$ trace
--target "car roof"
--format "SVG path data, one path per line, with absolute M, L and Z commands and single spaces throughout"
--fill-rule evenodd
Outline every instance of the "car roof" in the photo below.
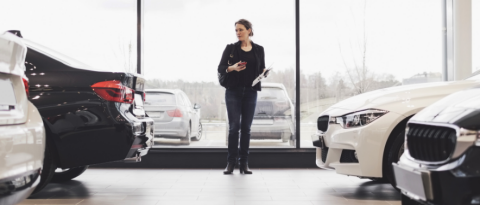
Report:
M 263 83 L 261 84 L 262 88 L 270 88 L 268 87 L 276 88 L 280 88 L 284 89 L 286 87 L 281 83 Z

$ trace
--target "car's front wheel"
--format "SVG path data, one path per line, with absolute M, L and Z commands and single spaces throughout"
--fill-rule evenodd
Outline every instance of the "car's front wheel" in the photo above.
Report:
M 203 128 L 201 122 L 199 122 L 198 131 L 196 136 L 191 139 L 194 141 L 198 141 L 200 140 L 202 136 Z
M 68 181 L 74 178 L 79 176 L 84 172 L 85 172 L 88 167 L 89 166 L 80 166 L 82 167 L 77 167 L 66 169 L 62 169 L 60 168 L 56 169 L 56 170 L 51 181 L 54 182 L 61 182 Z
M 392 142 L 388 148 L 388 150 L 386 154 L 383 167 L 384 171 L 384 175 L 392 185 L 392 186 L 396 187 L 395 177 L 394 174 L 392 164 L 398 162 L 400 158 L 404 151 L 405 144 L 404 143 L 405 129 L 400 129 L 400 131 L 394 132 L 392 136 L 394 137 Z

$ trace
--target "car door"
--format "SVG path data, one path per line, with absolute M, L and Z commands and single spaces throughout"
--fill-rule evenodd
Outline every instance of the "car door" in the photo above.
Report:
M 193 110 L 193 106 L 190 101 L 187 95 L 183 92 L 181 94 L 184 99 L 189 115 L 189 120 L 190 120 L 192 124 L 191 125 L 191 132 L 192 136 L 196 136 L 198 132 L 198 119 L 196 119 L 196 114 L 194 108 Z

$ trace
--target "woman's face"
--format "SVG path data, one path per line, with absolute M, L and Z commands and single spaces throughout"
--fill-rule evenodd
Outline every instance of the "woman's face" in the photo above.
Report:
M 236 32 L 237 37 L 239 41 L 245 41 L 249 39 L 249 35 L 251 31 L 251 29 L 249 29 L 247 30 L 244 25 L 240 24 L 237 23 L 236 26 L 235 30 Z

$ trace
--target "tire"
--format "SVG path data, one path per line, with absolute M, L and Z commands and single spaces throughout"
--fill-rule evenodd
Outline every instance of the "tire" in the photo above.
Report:
M 200 141 L 203 133 L 203 127 L 201 123 L 199 121 L 198 131 L 196 136 L 191 139 L 194 141 Z
M 189 125 L 189 128 L 187 130 L 186 136 L 182 138 L 181 139 L 182 144 L 186 145 L 190 145 L 191 141 L 191 136 L 190 134 L 191 130 Z
M 403 194 L 402 193 L 401 200 L 401 204 L 404 205 L 422 205 L 422 203 L 416 201 L 411 199 Z
M 389 183 L 389 181 L 385 178 L 367 178 L 370 179 L 372 181 L 380 183 Z
M 383 170 L 384 176 L 393 187 L 396 188 L 396 184 L 393 170 L 392 163 L 395 163 L 399 161 L 399 159 L 403 153 L 405 144 L 404 143 L 405 129 L 399 129 L 402 131 L 398 131 L 394 133 L 392 133 L 393 141 L 388 148 L 384 161 Z
M 62 182 L 69 181 L 76 177 L 80 176 L 81 174 L 85 172 L 88 167 L 89 166 L 82 166 L 80 167 L 76 167 L 64 170 L 65 171 L 58 172 L 56 171 L 53 176 L 51 180 L 53 182 Z
M 286 132 L 285 134 L 284 132 L 282 135 L 282 142 L 285 143 L 290 141 L 291 136 L 287 136 Z
M 45 149 L 43 165 L 42 171 L 40 176 L 41 178 L 39 183 L 35 189 L 32 193 L 32 196 L 40 191 L 50 182 L 54 175 L 57 167 L 55 159 L 53 150 L 54 150 L 52 143 L 47 140 L 45 141 L 47 141 Z
M 295 147 L 296 145 L 296 139 L 291 139 L 289 140 L 288 141 L 290 146 L 291 146 Z

